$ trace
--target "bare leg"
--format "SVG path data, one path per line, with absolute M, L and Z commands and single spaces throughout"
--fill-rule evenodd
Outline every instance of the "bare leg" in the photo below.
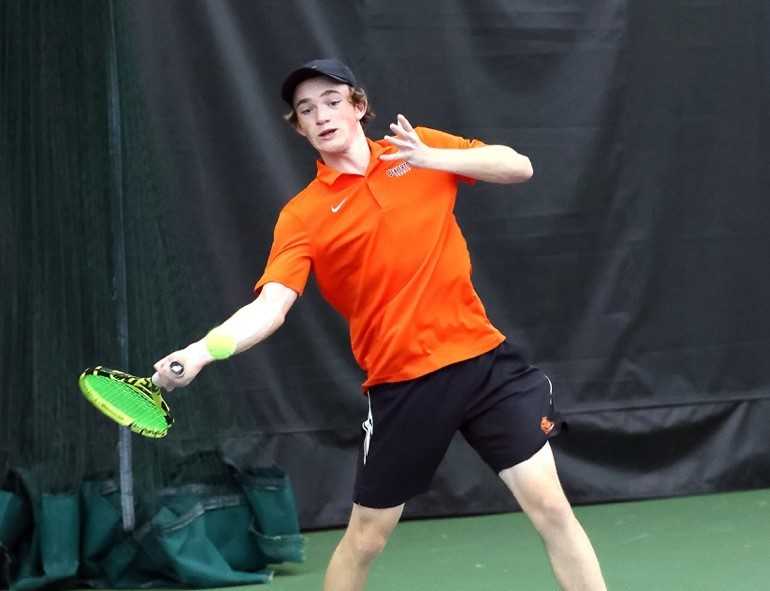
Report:
M 546 443 L 544 447 L 528 460 L 501 472 L 500 476 L 511 491 L 543 539 L 556 579 L 564 591 L 607 591 L 595 552 L 585 532 L 573 513 L 559 481 L 550 444 Z
M 324 584 L 324 591 L 360 591 L 364 589 L 371 563 L 382 552 L 390 535 L 400 519 L 404 505 L 385 509 L 373 509 L 354 504 L 349 523 L 345 533 L 333 554 L 326 573 Z

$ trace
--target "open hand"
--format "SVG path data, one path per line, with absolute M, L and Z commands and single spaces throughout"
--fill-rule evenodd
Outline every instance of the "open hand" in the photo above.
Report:
M 396 148 L 397 152 L 382 154 L 379 159 L 386 161 L 402 160 L 412 165 L 419 167 L 428 167 L 429 158 L 433 149 L 425 145 L 405 116 L 398 114 L 396 123 L 391 123 L 389 127 L 393 135 L 385 135 L 384 139 Z

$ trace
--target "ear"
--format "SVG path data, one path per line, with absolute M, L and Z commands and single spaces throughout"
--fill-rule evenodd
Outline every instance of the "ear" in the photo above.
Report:
M 363 118 L 366 113 L 368 106 L 368 101 L 364 101 L 353 105 L 356 112 L 356 116 L 359 121 Z
M 293 124 L 294 130 L 300 135 L 307 138 L 307 134 L 302 128 L 298 121 L 297 123 Z

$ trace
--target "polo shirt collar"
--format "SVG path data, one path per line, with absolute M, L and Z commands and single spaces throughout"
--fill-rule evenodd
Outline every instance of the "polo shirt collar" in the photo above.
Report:
M 341 175 L 345 174 L 327 165 L 320 159 L 316 161 L 317 167 L 317 173 L 316 178 L 327 185 L 332 185 Z M 379 143 L 367 138 L 367 142 L 370 150 L 370 159 L 365 176 L 368 176 L 380 162 L 379 157 L 385 151 L 393 147 Z

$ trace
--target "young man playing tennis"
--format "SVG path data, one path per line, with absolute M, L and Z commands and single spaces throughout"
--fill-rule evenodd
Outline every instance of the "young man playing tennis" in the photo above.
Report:
M 320 154 L 316 178 L 284 207 L 276 224 L 274 240 L 264 273 L 255 286 L 257 297 L 203 339 L 156 362 L 157 381 L 168 390 L 189 384 L 206 364 L 250 348 L 278 329 L 305 285 L 312 265 L 322 295 L 348 320 L 353 354 L 367 376 L 365 383 L 369 404 L 349 525 L 330 562 L 325 579 L 325 591 L 363 590 L 371 562 L 379 555 L 410 497 L 425 491 L 455 432 L 459 431 L 498 474 L 542 536 L 557 580 L 564 590 L 605 590 L 598 561 L 562 490 L 547 439 L 554 425 L 547 418 L 552 383 L 539 369 L 528 365 L 490 322 L 472 284 L 468 249 L 453 214 L 458 182 L 522 183 L 533 175 L 529 159 L 506 146 L 488 145 L 426 128 L 414 128 L 402 114 L 390 126 L 391 134 L 376 142 L 366 138 L 362 126 L 371 115 L 366 97 L 349 68 L 336 60 L 315 60 L 290 73 L 282 88 L 282 96 L 292 108 L 289 120 Z M 168 367 L 176 360 L 185 367 L 180 377 Z

